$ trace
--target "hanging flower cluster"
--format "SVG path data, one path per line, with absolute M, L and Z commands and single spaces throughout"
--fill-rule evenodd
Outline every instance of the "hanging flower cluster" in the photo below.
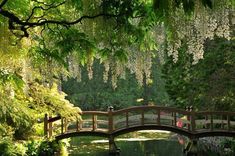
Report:
M 197 64 L 200 59 L 203 59 L 204 49 L 204 44 L 207 39 L 213 40 L 215 36 L 224 38 L 228 40 L 232 39 L 231 38 L 230 33 L 230 22 L 229 18 L 231 11 L 226 3 L 227 2 L 215 2 L 216 10 L 212 10 L 203 6 L 199 1 L 195 1 L 195 13 L 191 17 L 187 17 L 184 12 L 182 8 L 177 9 L 169 15 L 169 22 L 165 23 L 165 27 L 169 29 L 165 31 L 171 31 L 169 32 L 163 32 L 166 36 L 167 48 L 166 46 L 168 56 L 172 56 L 174 62 L 177 62 L 178 58 L 178 50 L 181 46 L 183 40 L 186 41 L 188 48 L 187 52 L 193 56 L 193 64 Z M 164 43 L 161 41 L 157 41 L 161 44 Z M 161 51 L 159 55 L 163 55 Z

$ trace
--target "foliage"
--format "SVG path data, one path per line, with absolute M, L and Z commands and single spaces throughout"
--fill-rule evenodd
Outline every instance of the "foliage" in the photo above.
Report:
M 142 105 L 150 103 L 157 105 L 169 105 L 170 103 L 168 96 L 164 87 L 164 81 L 161 77 L 160 65 L 156 57 L 156 60 L 152 68 L 153 74 L 151 77 L 151 81 L 145 83 L 149 83 L 144 87 L 140 87 L 135 79 L 134 75 L 127 72 L 125 75 L 125 80 L 121 78 L 118 82 L 118 87 L 114 90 L 111 83 L 109 82 L 104 83 L 103 81 L 102 74 L 104 69 L 98 61 L 94 61 L 94 77 L 91 81 L 88 78 L 86 69 L 82 68 L 82 81 L 78 83 L 76 79 L 70 79 L 62 83 L 62 90 L 68 94 L 67 99 L 84 110 L 100 110 L 107 111 L 108 106 L 112 106 L 116 109 L 126 108 L 135 105 Z M 147 98 L 144 102 L 142 98 Z
M 180 107 L 184 108 L 184 106 L 193 105 L 201 110 L 211 109 L 216 110 L 234 110 L 235 103 L 234 98 L 234 83 L 233 79 L 234 75 L 234 48 L 234 40 L 230 41 L 225 41 L 227 40 L 217 38 L 216 40 L 207 42 L 205 51 L 206 51 L 204 58 L 198 64 L 194 65 L 191 64 L 192 58 L 184 54 L 185 49 L 182 47 L 178 63 L 173 63 L 170 59 L 164 66 L 164 72 L 166 80 L 166 85 L 168 92 L 170 96 L 176 103 Z
M 71 0 L 65 1 L 59 0 L 17 0 L 13 1 L 3 0 L 0 3 L 0 27 L 1 31 L 0 40 L 0 127 L 0 138 L 10 137 L 12 139 L 28 139 L 36 134 L 40 134 L 40 130 L 36 124 L 37 119 L 42 117 L 45 112 L 52 114 L 58 114 L 71 117 L 74 113 L 78 114 L 82 111 L 65 99 L 66 95 L 61 91 L 61 81 L 74 78 L 64 86 L 67 93 L 71 94 L 68 99 L 85 109 L 105 109 L 109 105 L 115 105 L 115 109 L 137 104 L 136 99 L 144 99 L 143 105 L 149 102 L 166 105 L 170 103 L 164 87 L 165 82 L 161 78 L 161 68 L 158 61 L 163 62 L 166 56 L 172 56 L 172 60 L 166 60 L 165 71 L 168 92 L 180 107 L 192 103 L 199 108 L 203 107 L 204 103 L 208 103 L 210 107 L 204 109 L 234 109 L 234 64 L 233 45 L 229 45 L 234 41 L 223 41 L 220 48 L 210 44 L 207 40 L 212 40 L 216 37 L 222 37 L 228 40 L 233 39 L 231 32 L 233 21 L 233 10 L 234 4 L 233 0 L 143 0 Z M 53 144 L 49 143 L 41 143 L 40 148 L 49 150 Z M 209 47 L 213 47 L 214 54 L 208 49 L 204 56 L 204 43 Z M 79 82 L 78 85 L 74 85 L 75 78 Z M 225 51 L 221 54 L 216 48 Z M 101 66 L 96 64 L 99 59 Z M 204 57 L 204 61 L 198 62 Z M 210 65 L 211 69 L 205 69 Z M 127 77 L 126 81 L 121 79 Z M 96 80 L 87 81 L 93 78 Z
M 228 149 L 231 151 L 227 151 L 229 154 L 234 155 L 235 153 L 235 140 L 233 139 L 225 139 L 222 143 L 223 149 Z
M 48 156 L 59 155 L 64 156 L 67 154 L 65 153 L 64 153 L 63 149 L 65 145 L 63 142 L 49 141 L 42 141 L 38 147 L 38 154 L 36 155 L 41 156 Z
M 45 63 L 49 60 L 44 60 L 36 55 L 33 56 L 29 53 L 32 52 L 29 46 L 32 42 L 30 40 L 24 39 L 20 41 L 15 40 L 14 36 L 9 32 L 7 31 L 7 27 L 3 24 L 0 25 L 2 32 L 1 31 L 0 50 L 0 99 L 1 97 L 0 106 L 0 138 L 8 137 L 17 140 L 30 138 L 37 134 L 36 126 L 35 125 L 38 119 L 43 117 L 44 113 L 57 114 L 59 113 L 64 116 L 71 116 L 71 114 L 76 113 L 76 114 L 81 111 L 79 108 L 74 108 L 72 104 L 69 101 L 65 100 L 65 94 L 57 88 L 57 85 L 47 79 L 44 78 L 41 69 L 45 68 L 47 64 Z M 54 71 L 49 71 L 54 75 L 56 75 L 56 68 L 54 68 Z M 54 82 L 57 78 L 53 78 Z M 5 45 L 4 47 L 1 45 Z
M 94 59 L 99 59 L 103 62 L 105 67 L 104 74 L 104 81 L 107 81 L 107 72 L 111 71 L 110 81 L 112 81 L 113 89 L 117 87 L 117 79 L 122 77 L 122 73 L 127 69 L 134 73 L 139 84 L 143 86 L 143 75 L 146 75 L 146 80 L 150 79 L 152 61 L 156 55 L 167 55 L 172 56 L 175 63 L 178 59 L 178 51 L 182 44 L 183 39 L 188 46 L 187 53 L 194 55 L 192 64 L 196 64 L 204 55 L 203 45 L 208 38 L 212 39 L 216 36 L 231 39 L 230 28 L 232 21 L 232 12 L 234 4 L 233 0 L 218 0 L 214 1 L 210 0 L 139 0 L 100 0 L 62 1 L 46 0 L 40 1 L 34 0 L 30 4 L 28 0 L 16 1 L 3 0 L 0 6 L 1 21 L 5 27 L 7 34 L 9 29 L 16 37 L 12 37 L 14 42 L 23 37 L 28 37 L 29 42 L 28 46 L 32 47 L 29 55 L 31 60 L 30 65 L 37 66 L 44 78 L 52 82 L 54 77 L 58 78 L 70 76 L 79 80 L 81 79 L 81 67 L 86 65 L 90 80 L 93 76 L 93 71 L 92 67 Z M 40 68 L 41 62 L 44 68 Z M 166 53 L 163 49 L 167 49 Z
M 5 138 L 1 140 L 0 143 L 0 152 L 1 150 L 0 156 L 21 156 L 25 155 L 26 148 L 21 144 L 17 143 L 14 144 L 12 140 L 8 138 Z

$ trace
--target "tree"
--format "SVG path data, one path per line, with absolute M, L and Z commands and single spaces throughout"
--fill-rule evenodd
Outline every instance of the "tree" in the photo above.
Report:
M 187 1 L 181 0 L 108 0 L 101 1 L 83 0 L 78 1 L 70 0 L 65 1 L 47 0 L 40 1 L 36 0 L 11 1 L 7 0 L 3 0 L 0 4 L 0 14 L 2 18 L 2 23 L 8 25 L 8 29 L 18 38 L 27 37 L 33 42 L 34 50 L 45 58 L 49 58 L 49 64 L 56 67 L 58 62 L 63 65 L 74 76 L 79 76 L 79 70 L 77 66 L 86 65 L 89 72 L 89 78 L 92 78 L 92 66 L 94 58 L 100 58 L 106 68 L 104 75 L 108 70 L 112 70 L 113 76 L 111 79 L 114 89 L 118 78 L 120 77 L 120 71 L 115 70 L 121 66 L 125 66 L 121 69 L 127 68 L 132 72 L 134 72 L 140 85 L 143 85 L 143 75 L 146 75 L 147 81 L 150 77 L 151 62 L 153 55 L 162 55 L 163 49 L 167 48 L 167 55 L 172 56 L 176 63 L 178 56 L 178 50 L 181 46 L 182 40 L 187 39 L 188 53 L 193 55 L 195 65 L 203 56 L 203 44 L 207 38 L 213 39 L 215 35 L 230 39 L 229 28 L 229 14 L 234 4 L 233 0 L 191 0 Z M 59 73 L 65 77 L 64 72 Z M 51 61 L 55 59 L 57 63 Z M 156 54 L 156 50 L 160 51 Z M 140 65 L 143 61 L 144 65 Z
M 38 126 L 37 123 L 38 119 L 42 119 L 45 113 L 50 113 L 51 115 L 55 115 L 59 113 L 63 116 L 72 116 L 72 114 L 76 114 L 82 111 L 78 108 L 75 108 L 69 101 L 65 100 L 65 94 L 62 92 L 58 92 L 58 90 L 55 83 L 51 83 L 50 84 L 48 80 L 44 80 L 43 75 L 41 75 L 40 70 L 37 66 L 40 62 L 41 68 L 45 68 L 47 67 L 45 63 L 47 60 L 42 60 L 34 58 L 30 52 L 28 45 L 29 45 L 29 40 L 22 39 L 17 45 L 13 45 L 11 41 L 11 33 L 9 33 L 4 25 L 0 25 L 2 35 L 0 37 L 0 57 L 0 99 L 1 97 L 0 106 L 0 138 L 4 137 L 8 138 L 17 139 L 26 139 L 33 135 L 37 135 L 35 132 L 37 127 L 41 127 L 44 125 Z M 56 68 L 54 68 L 53 74 L 56 74 Z

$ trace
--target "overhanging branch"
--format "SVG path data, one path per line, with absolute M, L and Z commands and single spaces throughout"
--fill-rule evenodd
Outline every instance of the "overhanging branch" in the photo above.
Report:
M 59 25 L 66 27 L 77 24 L 82 22 L 82 20 L 89 19 L 94 19 L 100 17 L 113 18 L 117 18 L 123 16 L 128 16 L 132 18 L 137 18 L 141 16 L 136 17 L 132 17 L 128 12 L 128 10 L 125 12 L 117 14 L 101 13 L 94 15 L 86 15 L 82 16 L 79 18 L 72 21 L 63 20 L 59 20 L 47 19 L 45 16 L 46 12 L 51 9 L 56 8 L 64 4 L 67 1 L 63 1 L 57 4 L 53 3 L 49 4 L 35 0 L 32 0 L 37 3 L 39 4 L 33 8 L 32 8 L 31 12 L 27 18 L 23 19 L 18 15 L 6 9 L 3 9 L 3 7 L 7 2 L 9 0 L 3 0 L 0 4 L 0 15 L 8 19 L 8 28 L 13 32 L 17 32 L 18 30 L 18 34 L 21 34 L 21 37 L 28 37 L 29 35 L 28 31 L 26 31 L 30 28 L 38 27 L 48 25 L 54 24 Z M 43 11 L 43 15 L 39 17 L 35 17 L 35 13 L 37 9 L 38 9 Z
M 67 26 L 74 25 L 78 23 L 81 23 L 82 20 L 89 19 L 94 19 L 100 17 L 115 18 L 126 15 L 124 14 L 126 13 L 120 14 L 116 14 L 118 15 L 112 14 L 101 13 L 99 14 L 90 16 L 86 15 L 82 16 L 79 18 L 73 21 L 69 21 L 63 20 L 60 21 L 56 20 L 47 20 L 47 19 L 36 21 L 38 22 L 30 22 L 29 20 L 31 17 L 33 13 L 33 10 L 32 12 L 28 19 L 26 21 L 22 20 L 13 13 L 12 13 L 7 10 L 1 9 L 0 11 L 0 15 L 1 15 L 9 19 L 9 29 L 23 31 L 24 35 L 23 37 L 28 37 L 29 35 L 27 31 L 28 28 L 30 28 L 47 25 L 48 24 L 54 24 L 61 25 L 66 27 Z

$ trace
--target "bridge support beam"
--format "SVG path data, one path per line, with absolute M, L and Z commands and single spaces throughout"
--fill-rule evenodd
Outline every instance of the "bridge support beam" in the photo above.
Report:
M 187 144 L 184 150 L 184 152 L 186 155 L 187 156 L 197 156 L 199 151 L 198 150 L 198 146 L 197 145 L 198 139 L 190 139 Z
M 115 140 L 114 142 L 114 138 L 111 134 L 109 137 L 109 155 L 116 156 L 118 156 L 120 154 L 120 150 L 116 145 Z

